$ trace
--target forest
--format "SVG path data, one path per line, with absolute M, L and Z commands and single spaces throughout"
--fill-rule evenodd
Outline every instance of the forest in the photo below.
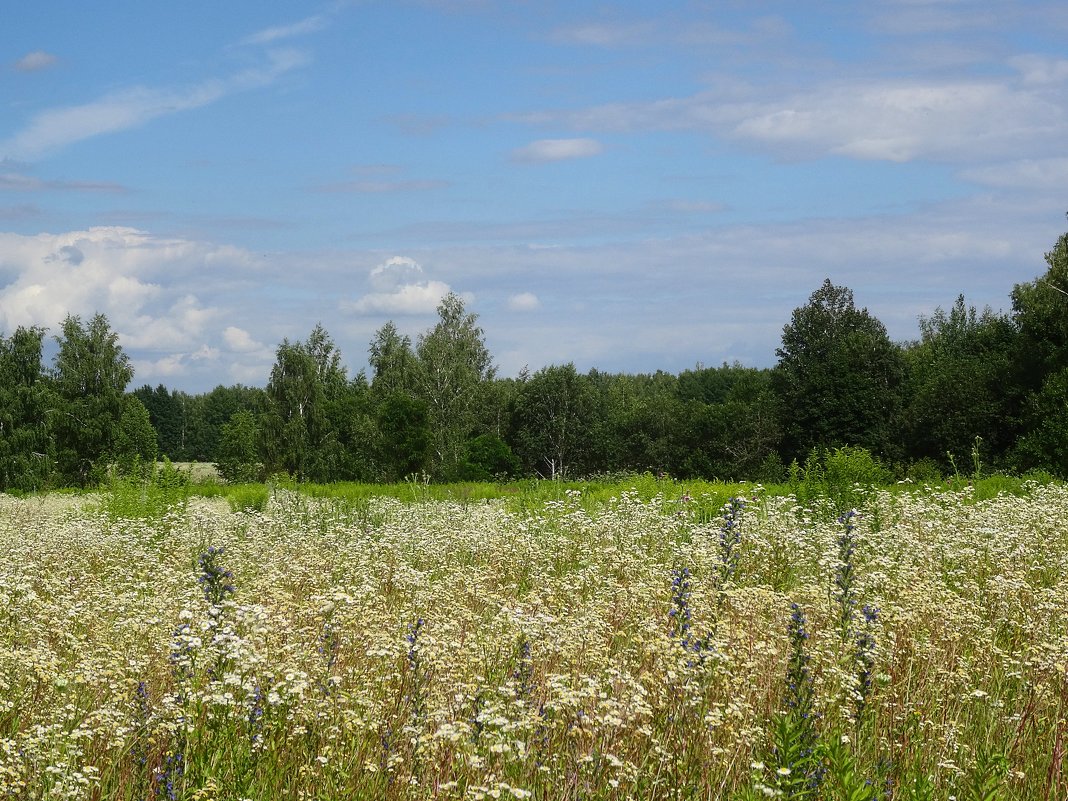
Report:
M 895 344 L 878 318 L 855 304 L 852 290 L 825 280 L 785 323 L 775 367 L 760 369 L 734 364 L 649 374 L 580 373 L 573 364 L 552 365 L 511 378 L 498 377 L 477 318 L 455 294 L 441 300 L 436 324 L 412 341 L 389 322 L 369 342 L 369 371 L 350 375 L 330 334 L 317 324 L 304 341 L 282 341 L 266 387 L 221 386 L 201 395 L 145 385 L 132 390 L 133 370 L 105 316 L 67 317 L 55 338 L 58 348 L 51 365 L 44 364 L 44 328 L 21 328 L 0 339 L 0 490 L 19 492 L 98 485 L 110 475 L 134 472 L 163 458 L 176 462 L 211 462 L 229 482 L 249 482 L 280 474 L 302 481 L 394 482 L 413 476 L 436 481 L 480 481 L 520 477 L 566 478 L 651 471 L 682 477 L 780 482 L 793 462 L 803 464 L 838 449 L 864 449 L 888 479 L 928 480 L 959 472 L 1043 473 L 1068 478 L 1068 240 L 1065 233 L 1046 256 L 1045 274 L 1011 289 L 1009 312 L 974 309 L 963 296 L 920 319 L 918 339 Z

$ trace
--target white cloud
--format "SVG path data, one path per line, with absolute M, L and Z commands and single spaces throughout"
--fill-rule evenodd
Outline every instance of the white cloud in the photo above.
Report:
M 109 182 L 87 182 L 56 180 L 46 180 L 33 176 L 12 172 L 0 173 L 0 191 L 20 191 L 27 192 L 50 191 L 65 191 L 119 193 L 123 193 L 127 190 L 121 185 Z
M 959 81 L 938 83 L 888 82 L 825 88 L 822 92 L 800 95 L 771 104 L 759 104 L 747 109 L 734 109 L 740 118 L 731 132 L 738 137 L 773 144 L 792 144 L 816 152 L 826 152 L 863 159 L 907 161 L 923 156 L 954 160 L 976 150 L 999 153 L 1013 150 L 1023 128 L 1044 129 L 1054 125 L 1068 132 L 1068 119 L 1061 110 L 1028 93 L 998 83 Z
M 229 326 L 223 330 L 223 340 L 225 344 L 230 351 L 243 353 L 256 351 L 264 348 L 263 344 L 258 342 L 244 329 L 234 326 Z
M 1068 184 L 1068 157 L 1055 157 L 1053 158 L 1017 160 L 962 170 L 959 175 L 966 180 L 985 185 L 1002 188 L 1038 190 L 1063 190 Z
M 365 295 L 354 301 L 343 303 L 342 309 L 360 314 L 380 314 L 417 315 L 434 313 L 442 298 L 452 290 L 447 283 L 426 279 L 421 265 L 413 258 L 396 256 L 373 268 L 368 277 L 368 282 L 375 291 Z
M 188 266 L 208 262 L 220 249 L 207 244 L 177 239 L 161 239 L 131 228 L 101 227 L 55 235 L 24 236 L 0 232 L 0 329 L 10 330 L 21 325 L 39 325 L 55 329 L 68 313 L 86 317 L 98 312 L 106 314 L 113 328 L 121 333 L 124 347 L 169 351 L 197 347 L 208 323 L 219 311 L 205 304 L 186 287 L 171 285 Z
M 211 104 L 228 95 L 270 85 L 282 75 L 306 63 L 306 56 L 294 50 L 275 50 L 268 53 L 268 63 L 263 66 L 246 70 L 224 78 L 208 80 L 189 88 L 171 89 L 136 87 L 112 93 L 85 104 L 50 109 L 38 114 L 22 130 L 0 143 L 0 160 L 9 159 L 20 161 L 32 160 L 88 138 L 140 126 L 154 119 Z
M 603 47 L 617 47 L 636 44 L 647 45 L 656 32 L 656 26 L 651 22 L 584 22 L 558 28 L 550 34 L 553 41 L 563 44 Z
M 327 18 L 321 14 L 311 16 L 292 24 L 266 28 L 251 35 L 242 40 L 242 44 L 262 45 L 322 30 L 327 25 Z
M 1036 55 L 1025 55 L 1010 59 L 1009 64 L 1018 70 L 1025 84 L 1042 85 L 1063 83 L 1068 80 L 1068 59 L 1047 57 Z
M 446 181 L 427 179 L 426 180 L 413 179 L 409 180 L 356 180 L 326 184 L 316 187 L 316 191 L 332 193 L 380 194 L 391 193 L 421 192 L 444 188 L 450 184 Z
M 749 48 L 766 40 L 780 39 L 792 32 L 792 28 L 784 18 L 777 16 L 757 16 L 745 27 L 726 27 L 712 22 L 662 15 L 655 19 L 585 21 L 559 27 L 550 33 L 551 40 L 560 44 L 607 48 L 667 46 L 672 48 L 683 47 L 720 47 L 743 46 Z
M 600 154 L 603 148 L 598 140 L 587 138 L 572 138 L 570 139 L 547 139 L 537 140 L 512 152 L 512 160 L 526 162 L 548 162 L 590 157 Z
M 991 78 L 873 79 L 866 76 L 837 78 L 801 92 L 775 92 L 774 88 L 730 84 L 686 97 L 666 98 L 650 102 L 605 104 L 578 111 L 536 112 L 511 118 L 534 125 L 566 125 L 575 129 L 600 131 L 693 130 L 744 141 L 789 158 L 837 155 L 858 159 L 902 162 L 922 158 L 953 162 L 1010 158 L 1022 151 L 1051 155 L 1059 153 L 1068 137 L 1068 111 L 1062 98 L 1068 86 L 1068 65 L 1062 59 L 1018 58 L 1004 65 L 1015 71 Z M 535 142 L 526 158 L 567 157 L 568 146 L 537 148 Z M 580 142 L 596 140 L 541 140 L 545 142 Z
M 382 314 L 417 315 L 433 313 L 450 289 L 448 285 L 439 281 L 429 281 L 422 283 L 403 286 L 392 292 L 367 294 L 347 307 L 360 314 Z
M 407 284 L 419 282 L 423 275 L 423 270 L 420 264 L 412 258 L 395 256 L 372 269 L 368 279 L 373 288 L 380 291 L 394 291 Z
M 22 72 L 33 72 L 43 70 L 55 65 L 59 61 L 56 56 L 42 50 L 37 50 L 28 53 L 16 61 L 14 65 L 15 70 Z
M 507 305 L 510 310 L 523 312 L 537 310 L 541 305 L 540 301 L 536 294 L 528 292 L 523 292 L 509 296 Z

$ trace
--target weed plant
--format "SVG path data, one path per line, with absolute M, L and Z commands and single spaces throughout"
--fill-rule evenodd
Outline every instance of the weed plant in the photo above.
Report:
M 602 488 L 526 486 L 497 499 L 438 498 L 385 497 L 347 486 L 335 492 L 274 484 L 250 504 L 190 495 L 161 516 L 102 515 L 89 499 L 72 496 L 0 497 L 0 797 L 192 801 L 258 799 L 721 799 L 766 797 L 900 801 L 904 799 L 1064 799 L 1068 794 L 1064 764 L 1068 709 L 1068 488 L 1030 484 L 1026 495 L 976 500 L 976 488 L 873 491 L 859 513 L 838 523 L 789 496 L 651 478 L 602 498 Z

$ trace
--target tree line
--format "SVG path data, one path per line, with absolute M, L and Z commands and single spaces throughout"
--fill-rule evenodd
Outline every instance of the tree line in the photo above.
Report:
M 281 343 L 266 387 L 220 386 L 204 395 L 146 386 L 127 392 L 133 371 L 105 317 L 66 318 L 56 339 L 58 350 L 50 368 L 42 364 L 44 329 L 23 327 L 0 339 L 0 489 L 24 491 L 99 483 L 109 471 L 129 471 L 163 456 L 175 461 L 213 461 L 228 481 L 252 481 L 280 472 L 305 481 L 397 481 L 416 474 L 443 481 L 528 476 L 552 478 L 651 470 L 686 477 L 780 481 L 788 465 L 835 447 L 862 447 L 902 476 L 944 473 L 958 468 L 958 460 L 1013 472 L 1040 470 L 1068 478 L 1068 237 L 1065 233 L 1046 256 L 1045 275 L 1012 288 L 1010 312 L 976 311 L 960 295 L 952 305 L 920 319 L 918 339 L 894 344 L 880 320 L 855 304 L 851 289 L 825 281 L 783 328 L 776 366 L 767 370 L 734 365 L 650 374 L 580 373 L 573 364 L 553 365 L 512 378 L 498 378 L 477 317 L 452 293 L 439 304 L 437 323 L 413 341 L 388 322 L 369 343 L 369 371 L 350 376 L 329 333 L 317 325 L 305 340 Z

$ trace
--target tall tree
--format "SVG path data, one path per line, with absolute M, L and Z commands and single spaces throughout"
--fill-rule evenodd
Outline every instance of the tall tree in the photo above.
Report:
M 150 475 L 150 471 L 154 469 L 158 453 L 158 445 L 156 432 L 150 421 L 149 412 L 138 398 L 132 394 L 124 397 L 122 411 L 116 428 L 111 461 L 119 472 L 126 475 Z
M 412 349 L 412 343 L 408 336 L 400 334 L 393 322 L 389 320 L 376 334 L 369 346 L 369 364 L 372 370 L 372 381 L 371 386 L 377 396 L 383 398 L 398 392 L 412 394 L 418 385 L 417 372 L 420 366 Z
M 1013 318 L 1019 329 L 1020 337 L 1017 350 L 1017 361 L 1022 369 L 1021 378 L 1027 390 L 1035 391 L 1040 388 L 1046 377 L 1068 366 L 1068 232 L 1059 237 L 1052 250 L 1044 255 L 1048 268 L 1043 276 L 1031 282 L 1017 284 L 1011 292 Z
M 573 363 L 560 366 L 549 366 L 538 371 L 522 384 L 516 398 L 513 422 L 514 436 L 520 456 L 530 470 L 550 478 L 561 478 L 573 475 L 585 467 L 583 460 L 587 454 L 595 406 L 595 396 L 588 378 L 578 373 Z
M 248 410 L 239 410 L 222 426 L 220 443 L 216 468 L 220 476 L 229 483 L 249 483 L 262 478 L 259 451 L 260 433 L 256 417 Z
M 63 322 L 52 372 L 55 402 L 51 417 L 56 442 L 58 467 L 65 481 L 81 486 L 97 483 L 105 476 L 109 459 L 114 455 L 116 434 L 123 411 L 126 387 L 134 374 L 129 361 L 104 315 L 98 313 L 85 325 L 78 316 L 68 316 Z
M 706 404 L 692 399 L 680 415 L 690 433 L 683 474 L 766 481 L 777 479 L 768 475 L 768 465 L 781 465 L 778 454 L 781 438 L 781 417 L 778 398 L 773 388 L 771 371 L 724 365 L 721 385 L 727 387 L 725 395 L 716 394 L 717 401 Z
M 154 389 L 146 384 L 131 393 L 147 408 L 150 421 L 157 434 L 157 440 L 160 453 L 175 461 L 188 461 L 184 448 L 186 428 L 184 399 L 178 392 L 170 391 L 161 383 Z
M 219 459 L 219 449 L 222 439 L 222 428 L 238 411 L 247 411 L 254 414 L 262 413 L 266 402 L 264 390 L 239 384 L 231 386 L 219 385 L 207 393 L 193 396 L 178 393 L 182 411 L 184 451 L 189 461 L 214 462 Z
M 48 406 L 47 387 L 43 377 L 42 356 L 44 329 L 19 327 L 10 338 L 0 337 L 0 490 L 16 489 L 23 491 L 39 490 L 47 486 L 52 471 L 53 449 L 46 411 Z
M 1017 433 L 1013 386 L 1015 328 L 1010 320 L 987 309 L 981 314 L 966 305 L 962 294 L 948 312 L 939 307 L 932 316 L 920 318 L 921 340 L 906 350 L 908 369 L 907 412 L 905 416 L 909 455 L 913 458 L 931 458 L 948 467 L 948 453 L 959 459 L 971 452 L 978 436 L 988 454 L 1001 455 L 1007 451 Z
M 593 470 L 651 471 L 677 473 L 682 459 L 681 422 L 682 404 L 679 399 L 677 377 L 660 371 L 654 374 L 608 374 L 591 370 L 590 377 L 597 391 L 597 420 L 593 426 L 592 449 L 596 454 L 589 466 Z
M 426 403 L 402 391 L 394 391 L 378 402 L 375 412 L 375 429 L 377 436 L 377 447 L 374 459 L 378 479 L 387 482 L 396 482 L 410 475 L 424 472 L 428 466 L 433 436 Z
M 897 458 L 900 448 L 898 435 L 901 419 L 904 361 L 900 349 L 891 342 L 882 323 L 863 308 L 857 310 L 850 288 L 836 286 L 828 279 L 811 296 L 807 304 L 794 310 L 790 323 L 784 327 L 775 380 L 787 420 L 785 432 L 789 455 L 802 458 L 811 448 L 855 445 L 865 447 L 884 457 Z
M 415 353 L 419 363 L 417 393 L 427 405 L 432 423 L 435 473 L 444 478 L 451 478 L 457 475 L 465 461 L 467 440 L 472 436 L 477 421 L 481 389 L 486 381 L 493 378 L 495 371 L 482 329 L 477 326 L 477 315 L 466 311 L 463 300 L 457 294 L 449 293 L 438 306 L 439 321 L 434 328 L 419 337 Z
M 342 458 L 335 413 L 347 386 L 346 369 L 341 366 L 340 353 L 325 330 L 318 324 L 305 342 L 292 343 L 285 339 L 278 349 L 266 392 L 267 409 L 262 422 L 265 467 L 270 472 L 280 470 L 302 479 L 324 481 L 336 478 Z
M 1068 387 L 1068 232 L 1059 237 L 1052 250 L 1044 255 L 1048 268 L 1043 276 L 1031 282 L 1016 285 L 1011 294 L 1014 320 L 1019 332 L 1014 362 L 1017 368 L 1017 386 L 1022 394 L 1022 436 L 1015 454 L 1017 465 L 1023 469 L 1038 467 L 1048 469 L 1063 477 L 1068 477 L 1068 403 L 1065 392 Z

